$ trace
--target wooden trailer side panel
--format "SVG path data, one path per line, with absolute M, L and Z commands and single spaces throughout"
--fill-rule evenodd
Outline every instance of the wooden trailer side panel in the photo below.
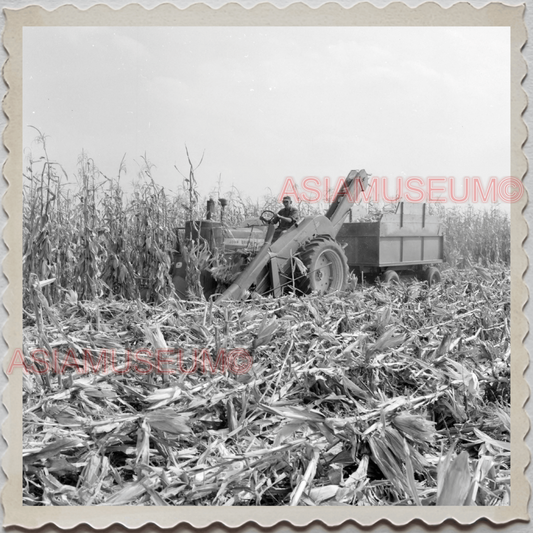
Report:
M 371 222 L 369 223 L 364 222 L 360 223 L 349 223 L 345 224 L 341 227 L 337 236 L 337 241 L 342 244 L 350 267 L 362 265 L 377 265 L 379 262 L 380 246 L 379 233 L 379 222 Z
M 410 265 L 442 262 L 442 252 L 443 240 L 442 236 L 411 236 L 409 237 L 397 236 L 391 237 L 381 237 L 379 243 L 379 262 L 376 267 Z
M 378 222 L 360 222 L 344 224 L 336 238 L 344 245 L 350 267 L 396 267 L 443 262 L 443 238 L 441 226 L 438 217 L 427 214 L 427 206 L 423 204 L 399 204 L 397 212 L 383 214 Z

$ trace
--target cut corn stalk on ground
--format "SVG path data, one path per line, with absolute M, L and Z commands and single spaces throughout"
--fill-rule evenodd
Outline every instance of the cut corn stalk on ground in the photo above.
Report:
M 418 281 L 387 286 L 359 286 L 345 293 L 301 298 L 291 295 L 215 305 L 202 301 L 179 301 L 172 298 L 150 305 L 137 300 L 64 298 L 60 304 L 27 306 L 24 323 L 24 357 L 30 367 L 33 350 L 48 346 L 57 353 L 59 372 L 28 373 L 24 381 L 24 505 L 507 505 L 510 493 L 510 268 L 496 265 L 488 269 L 445 270 L 442 283 L 430 288 Z M 113 365 L 97 371 L 82 366 L 88 352 L 95 366 L 103 350 L 114 351 Z M 250 366 L 216 366 L 217 354 L 241 350 L 239 364 L 249 358 Z M 201 353 L 210 353 L 210 367 L 202 367 Z M 170 361 L 157 365 L 155 351 Z

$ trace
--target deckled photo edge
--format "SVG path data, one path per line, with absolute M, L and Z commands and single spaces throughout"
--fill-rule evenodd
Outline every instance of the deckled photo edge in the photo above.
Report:
M 351 519 L 364 526 L 385 519 L 396 525 L 405 524 L 417 517 L 429 524 L 438 524 L 450 518 L 450 513 L 458 523 L 468 524 L 484 516 L 497 524 L 517 519 L 528 520 L 527 505 L 530 489 L 523 473 L 529 461 L 529 453 L 523 439 L 529 429 L 529 421 L 522 407 L 530 395 L 524 376 L 528 358 L 523 342 L 529 328 L 522 309 L 527 300 L 527 288 L 522 278 L 529 261 L 521 245 L 529 232 L 522 213 L 527 201 L 525 197 L 512 208 L 512 276 L 513 280 L 512 303 L 513 314 L 512 411 L 512 500 L 509 508 L 420 508 L 413 512 L 413 508 L 357 508 L 357 518 L 353 514 L 353 510 L 342 507 L 314 508 L 311 516 L 308 508 L 281 508 L 277 513 L 280 518 L 272 519 L 272 510 L 263 508 L 211 509 L 190 507 L 175 509 L 156 507 L 144 508 L 100 507 L 96 518 L 92 509 L 22 507 L 20 499 L 22 483 L 21 424 L 12 420 L 21 420 L 22 410 L 21 394 L 22 372 L 16 371 L 11 375 L 3 399 L 9 414 L 3 428 L 8 450 L 1 464 L 9 480 L 3 490 L 2 499 L 5 511 L 5 524 L 35 528 L 47 523 L 54 523 L 63 528 L 84 522 L 98 529 L 118 522 L 133 528 L 150 522 L 167 528 L 184 521 L 199 528 L 217 521 L 233 527 L 252 521 L 266 527 L 288 519 L 293 525 L 305 525 L 317 519 L 328 525 L 336 525 Z M 3 41 L 10 57 L 4 67 L 4 76 L 9 89 L 2 107 L 10 120 L 3 137 L 9 154 L 4 167 L 4 175 L 9 185 L 3 199 L 3 205 L 9 217 L 4 233 L 4 239 L 9 251 L 3 263 L 4 271 L 10 283 L 3 300 L 9 316 L 2 332 L 9 347 L 8 357 L 4 359 L 4 370 L 15 349 L 22 345 L 21 256 L 20 229 L 22 225 L 22 152 L 21 141 L 22 115 L 21 111 L 22 69 L 21 47 L 22 29 L 29 21 L 36 25 L 68 24 L 63 15 L 85 18 L 97 13 L 99 24 L 105 12 L 107 25 L 119 25 L 119 17 L 127 15 L 127 25 L 143 24 L 144 9 L 128 5 L 117 13 L 102 5 L 82 13 L 70 5 L 49 13 L 34 5 L 19 11 L 6 10 L 7 23 Z M 512 35 L 512 122 L 512 174 L 523 179 L 528 165 L 521 148 L 527 135 L 522 113 L 526 105 L 526 98 L 521 83 L 526 71 L 521 52 L 526 36 L 522 17 L 524 8 L 508 7 L 500 11 L 504 24 L 510 26 Z M 160 12 L 165 14 L 165 24 L 169 24 L 168 13 L 176 14 L 172 24 L 179 25 L 180 17 L 195 12 L 199 25 L 205 24 L 205 15 L 213 25 L 219 18 L 221 26 L 229 22 L 223 17 L 228 11 L 240 13 L 244 24 L 257 25 L 265 23 L 265 11 L 278 22 L 284 10 L 273 11 L 270 5 L 262 5 L 248 11 L 235 5 L 221 8 L 215 12 L 204 6 L 195 5 L 185 11 L 167 5 L 151 10 L 150 25 L 158 25 L 156 17 Z M 446 11 L 435 4 L 425 4 L 416 9 L 426 15 L 447 17 L 460 10 L 463 24 L 470 15 L 474 26 L 481 10 L 497 10 L 499 6 L 492 4 L 479 10 L 469 5 L 454 6 Z M 350 15 L 362 10 L 369 19 L 364 24 L 379 25 L 378 19 L 384 11 L 366 4 L 349 9 Z M 302 4 L 290 6 L 296 17 L 305 12 L 312 24 L 320 25 L 320 12 L 329 6 L 313 10 Z M 298 18 L 284 21 L 285 25 L 299 25 Z M 335 4 L 331 11 L 338 15 L 345 15 Z M 126 515 L 119 519 L 115 518 L 122 509 Z M 423 24 L 419 17 L 416 24 Z

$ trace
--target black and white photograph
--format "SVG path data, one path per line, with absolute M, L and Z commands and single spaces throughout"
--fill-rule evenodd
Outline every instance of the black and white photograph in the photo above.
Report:
M 511 343 L 512 218 L 527 194 L 512 161 L 512 43 L 510 26 L 200 25 L 40 25 L 22 28 L 22 194 L 22 343 L 5 365 L 6 373 L 22 375 L 22 504 L 23 508 L 107 506 L 150 507 L 336 507 L 356 518 L 360 508 L 413 508 L 438 507 L 469 508 L 474 518 L 518 502 L 512 479 L 511 365 L 522 340 Z

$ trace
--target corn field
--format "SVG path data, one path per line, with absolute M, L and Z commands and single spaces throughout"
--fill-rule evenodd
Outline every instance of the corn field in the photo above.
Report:
M 485 266 L 489 266 L 495 263 L 510 264 L 510 218 L 509 213 L 495 207 L 489 209 L 477 209 L 470 205 L 465 208 L 454 207 L 446 208 L 437 203 L 436 212 L 443 219 L 444 231 L 444 256 L 449 265 L 453 267 L 464 268 L 472 264 L 479 264 Z
M 200 198 L 192 196 L 184 183 L 172 196 L 154 181 L 153 166 L 145 157 L 134 189 L 126 193 L 121 185 L 126 167 L 122 163 L 116 177 L 105 177 L 86 153 L 79 157 L 76 187 L 67 182 L 62 166 L 48 158 L 45 136 L 40 136 L 44 157 L 28 163 L 25 171 L 23 235 L 24 327 L 24 361 L 35 370 L 24 375 L 24 473 L 23 500 L 25 505 L 509 505 L 510 497 L 510 225 L 504 212 L 438 208 L 445 227 L 445 260 L 442 283 L 430 287 L 423 281 L 358 286 L 354 277 L 345 292 L 321 296 L 266 298 L 255 295 L 248 301 L 217 305 L 200 297 L 185 301 L 176 299 L 170 274 L 173 255 L 181 247 L 192 273 L 190 284 L 198 283 L 198 272 L 210 261 L 205 249 L 183 241 L 185 220 L 205 218 Z M 275 197 L 253 202 L 234 191 L 227 196 L 226 223 L 237 224 L 277 205 Z M 216 356 L 236 351 L 250 363 L 246 371 Z
M 197 200 L 191 204 L 186 190 L 180 188 L 176 194 L 170 195 L 152 178 L 152 165 L 145 159 L 133 191 L 126 194 L 121 186 L 122 163 L 117 177 L 109 178 L 100 173 L 93 160 L 83 154 L 79 157 L 76 184 L 68 182 L 61 166 L 49 160 L 47 155 L 36 162 L 29 160 L 25 172 L 23 224 L 23 276 L 25 296 L 27 302 L 30 274 L 35 273 L 40 280 L 55 278 L 55 283 L 45 288 L 44 293 L 50 302 L 58 302 L 74 291 L 81 301 L 109 295 L 130 299 L 141 298 L 154 302 L 160 302 L 172 295 L 173 287 L 170 276 L 171 260 L 183 240 L 186 220 L 205 220 L 205 211 Z M 269 198 L 261 203 L 242 198 L 238 191 L 232 190 L 227 196 L 229 205 L 225 212 L 225 223 L 235 225 L 250 217 L 257 217 L 263 209 L 276 208 L 276 198 Z
M 24 381 L 25 505 L 345 505 L 507 505 L 510 497 L 510 415 L 509 272 L 502 266 L 492 270 L 446 270 L 443 283 L 429 289 L 425 283 L 357 288 L 339 296 L 263 298 L 219 307 L 206 302 L 169 299 L 158 305 L 110 299 L 42 306 L 42 325 L 26 320 L 25 357 L 31 365 L 30 352 L 46 341 L 58 351 L 59 372 L 28 375 Z M 137 371 L 127 371 L 130 351 L 169 348 L 168 375 L 157 371 L 154 357 L 136 359 Z M 219 364 L 217 354 L 236 347 L 247 352 L 254 362 L 246 374 Z M 91 353 L 94 363 L 104 351 L 113 354 L 115 369 L 84 370 L 81 354 Z M 211 354 L 212 366 L 203 368 L 193 351 L 200 345 Z
M 191 200 L 183 186 L 172 196 L 153 180 L 151 163 L 145 159 L 133 191 L 126 194 L 121 186 L 122 163 L 116 177 L 109 178 L 100 173 L 93 160 L 84 154 L 79 157 L 76 187 L 67 181 L 61 166 L 49 160 L 46 154 L 36 162 L 29 160 L 25 173 L 23 233 L 24 250 L 23 275 L 26 300 L 30 273 L 36 274 L 40 280 L 55 278 L 55 282 L 43 290 L 50 302 L 61 302 L 71 290 L 81 301 L 109 295 L 130 299 L 141 297 L 145 300 L 159 303 L 171 296 L 173 289 L 170 274 L 172 257 L 183 241 L 185 221 L 205 219 L 205 201 Z M 472 264 L 488 266 L 494 263 L 510 264 L 510 220 L 508 214 L 495 208 L 490 211 L 475 209 L 446 208 L 436 205 L 445 229 L 445 261 L 452 267 L 464 268 Z M 247 218 L 256 217 L 265 209 L 277 210 L 277 200 L 273 197 L 254 202 L 241 196 L 237 190 L 232 189 L 227 196 L 228 206 L 225 211 L 225 224 L 239 225 Z M 322 214 L 317 205 L 301 204 L 300 209 L 302 215 Z

